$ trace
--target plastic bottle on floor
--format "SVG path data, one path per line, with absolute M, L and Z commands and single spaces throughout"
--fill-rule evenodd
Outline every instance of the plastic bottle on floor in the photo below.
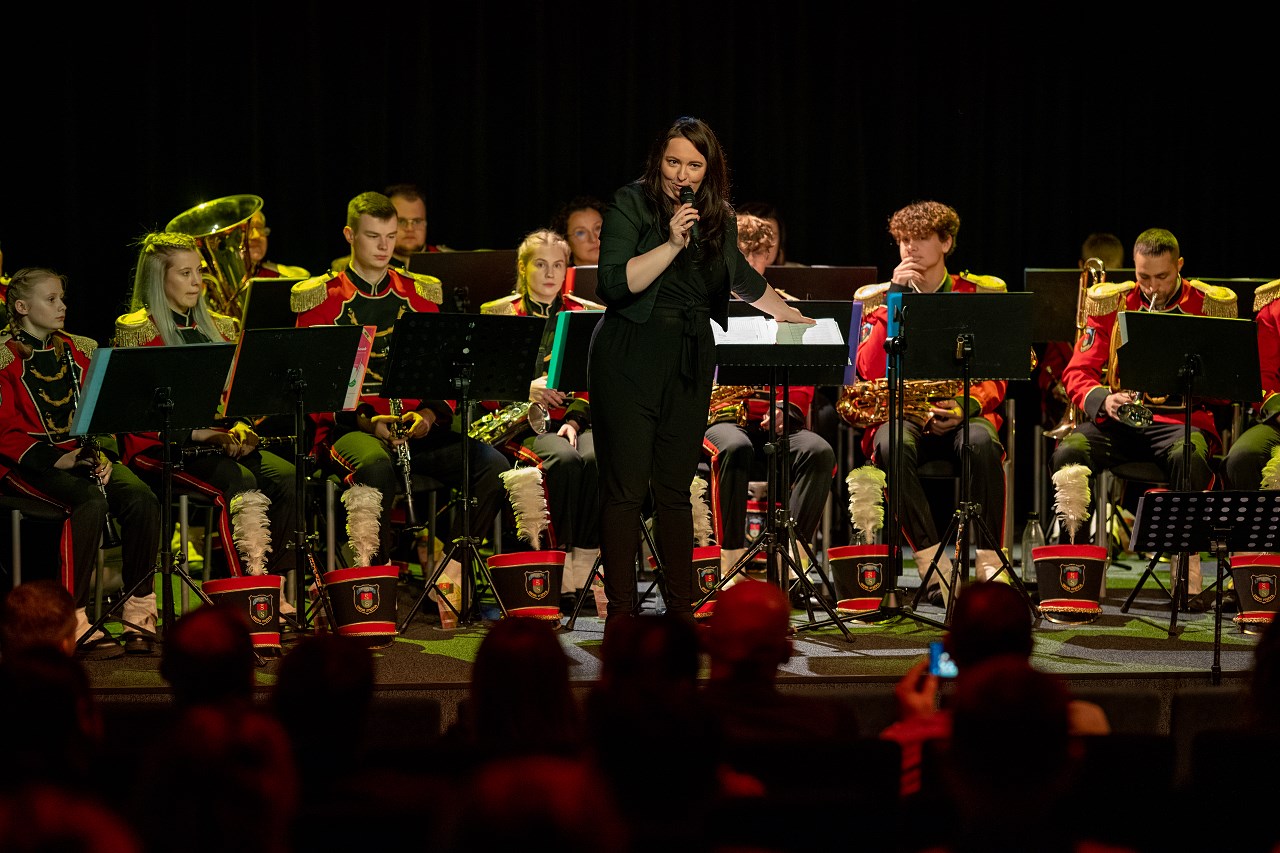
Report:
M 1045 541 L 1043 530 L 1040 523 L 1038 512 L 1032 511 L 1029 516 L 1021 536 L 1021 553 L 1022 579 L 1024 584 L 1035 583 L 1036 577 L 1033 556 L 1033 550 L 1044 545 Z

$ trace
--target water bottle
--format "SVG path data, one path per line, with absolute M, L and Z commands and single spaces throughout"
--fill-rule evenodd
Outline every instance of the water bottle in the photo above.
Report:
M 1044 534 L 1040 522 L 1038 512 L 1032 511 L 1029 516 L 1021 536 L 1022 579 L 1024 584 L 1036 582 L 1036 576 L 1033 557 L 1033 550 L 1045 544 Z

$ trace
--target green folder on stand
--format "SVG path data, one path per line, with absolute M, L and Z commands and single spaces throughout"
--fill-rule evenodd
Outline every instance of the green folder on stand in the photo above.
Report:
M 586 311 L 560 311 L 556 317 L 556 329 L 548 371 L 547 388 L 568 392 L 587 390 L 587 365 L 592 335 L 604 311 L 590 310 Z

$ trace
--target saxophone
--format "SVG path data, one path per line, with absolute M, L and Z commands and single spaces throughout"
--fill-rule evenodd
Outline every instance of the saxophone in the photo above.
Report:
M 720 423 L 735 422 L 739 427 L 746 427 L 749 415 L 747 402 L 758 395 L 767 397 L 770 386 L 736 386 L 726 385 L 713 388 L 709 404 L 707 424 L 709 426 Z
M 861 381 L 844 386 L 836 403 L 837 413 L 851 426 L 865 428 L 887 421 L 889 416 L 888 395 L 888 383 L 886 379 Z M 923 425 L 929 420 L 934 401 L 953 399 L 962 392 L 963 382 L 956 380 L 913 380 L 905 382 L 903 398 L 900 402 L 903 418 Z
M 472 422 L 467 433 L 471 439 L 497 446 L 505 444 L 524 431 L 526 427 L 538 434 L 543 434 L 546 430 L 548 411 L 541 404 L 530 401 L 523 401 L 506 406 L 484 415 Z M 566 395 L 566 401 L 573 399 L 572 393 Z

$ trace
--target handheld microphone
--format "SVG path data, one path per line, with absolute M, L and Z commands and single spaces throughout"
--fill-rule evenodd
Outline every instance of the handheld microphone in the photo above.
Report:
M 695 199 L 694 191 L 688 186 L 681 187 L 680 200 L 682 204 L 693 204 Z M 692 242 L 697 243 L 700 241 L 699 227 L 696 220 L 691 226 L 689 232 Z

